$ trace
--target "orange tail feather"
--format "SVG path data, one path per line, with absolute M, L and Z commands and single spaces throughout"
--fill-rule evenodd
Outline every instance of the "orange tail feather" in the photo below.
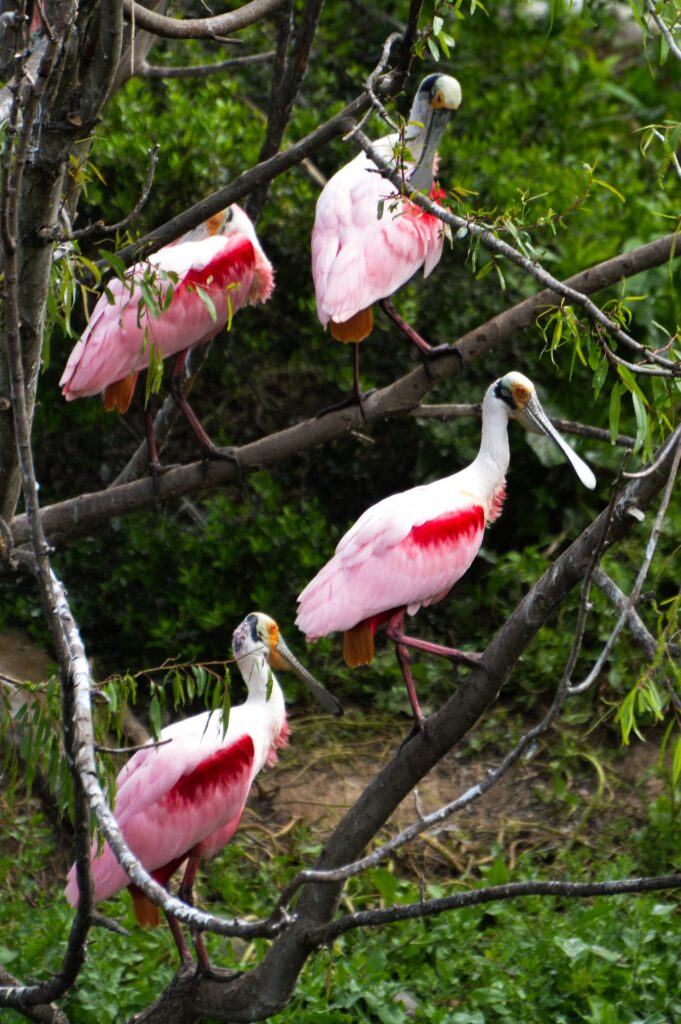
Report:
M 134 373 L 125 378 L 107 386 L 104 390 L 103 395 L 103 401 L 104 407 L 107 412 L 115 410 L 122 414 L 127 411 L 131 403 L 138 374 Z
M 346 664 L 352 668 L 370 664 L 374 656 L 374 632 L 370 621 L 366 620 L 344 632 L 343 647 L 343 654 Z
M 361 310 L 345 321 L 341 323 L 331 320 L 329 325 L 331 335 L 334 339 L 346 343 L 358 343 L 365 339 L 371 332 L 373 328 L 373 314 L 371 306 Z
M 133 907 L 136 919 L 141 928 L 151 928 L 159 926 L 160 922 L 160 912 L 158 906 L 152 903 L 144 893 L 136 885 L 130 884 L 129 889 L 133 902 Z

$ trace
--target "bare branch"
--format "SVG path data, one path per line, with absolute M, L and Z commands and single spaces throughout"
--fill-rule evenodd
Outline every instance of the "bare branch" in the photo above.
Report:
M 148 150 L 149 162 L 146 175 L 141 194 L 130 212 L 120 221 L 111 225 L 106 225 L 101 220 L 84 228 L 69 232 L 63 232 L 58 225 L 42 228 L 38 233 L 40 237 L 53 241 L 67 242 L 124 230 L 138 215 L 148 200 L 152 187 L 159 149 L 159 145 L 155 144 Z
M 640 617 L 634 609 L 630 609 L 626 625 L 634 638 L 642 647 L 647 657 L 651 660 L 656 656 L 658 647 L 657 641 L 648 630 Z M 630 599 L 605 572 L 599 566 L 594 573 L 593 581 L 616 607 L 623 611 L 628 605 Z
M 291 0 L 287 0 L 280 12 L 277 52 L 272 75 L 271 89 L 265 136 L 259 157 L 260 164 L 278 152 L 304 75 L 306 71 L 310 52 L 324 0 L 306 0 L 298 24 L 292 34 L 294 8 Z M 249 196 L 246 208 L 250 217 L 256 221 L 266 199 L 269 183 L 264 183 Z
M 251 0 L 235 11 L 202 19 L 188 19 L 180 20 L 157 13 L 131 0 L 123 0 L 124 15 L 139 27 L 159 37 L 179 39 L 219 39 L 224 42 L 224 37 L 242 29 L 262 19 L 275 11 L 285 0 Z
M 678 426 L 671 437 L 670 442 L 676 450 L 669 469 L 669 474 L 659 509 L 646 548 L 645 556 L 631 593 L 623 610 L 602 651 L 588 676 L 580 683 L 570 687 L 570 693 L 581 693 L 588 689 L 598 676 L 611 652 L 618 637 L 628 620 L 630 612 L 635 608 L 651 563 L 670 501 L 681 459 L 681 426 Z
M 587 314 L 624 345 L 644 358 L 649 365 L 635 365 L 635 371 L 668 377 L 681 376 L 681 361 L 668 360 L 633 339 L 584 294 L 559 281 L 543 269 L 536 261 L 530 260 L 509 244 L 496 237 L 494 233 L 471 220 L 455 214 L 420 193 L 410 193 L 408 198 L 419 207 L 457 230 L 463 229 L 480 240 L 490 251 L 503 256 L 555 293 L 584 309 Z M 402 195 L 405 184 L 400 172 L 378 154 L 370 141 L 358 128 L 352 134 L 364 151 L 379 169 L 383 177 L 387 178 Z
M 21 1011 L 26 1018 L 36 1024 L 70 1024 L 63 1011 L 54 1006 L 45 1004 L 32 1007 L 21 1008 Z M 22 988 L 20 981 L 2 967 L 0 967 L 0 993 L 4 988 L 18 990 Z
M 652 17 L 659 30 L 663 36 L 671 52 L 677 60 L 681 61 L 681 49 L 677 44 L 669 28 L 663 18 L 657 11 L 655 3 L 651 0 L 645 0 L 645 5 L 647 10 Z
M 274 51 L 266 51 L 259 54 L 241 56 L 215 63 L 189 66 L 165 66 L 150 64 L 145 61 L 135 73 L 139 77 L 148 79 L 195 78 L 204 77 L 249 66 L 270 62 L 274 57 Z
M 320 945 L 326 945 L 351 930 L 361 927 L 376 927 L 399 921 L 432 916 L 448 911 L 526 896 L 539 895 L 576 899 L 681 889 L 681 872 L 662 876 L 649 876 L 620 879 L 600 883 L 551 881 L 529 881 L 482 888 L 437 899 L 373 910 L 355 912 L 311 931 L 310 939 Z
M 421 404 L 410 412 L 411 417 L 418 419 L 437 419 L 445 422 L 451 419 L 481 416 L 481 403 L 463 403 L 461 404 Z M 569 421 L 554 417 L 550 417 L 552 424 L 562 432 L 609 444 L 613 443 L 609 431 L 573 421 Z M 631 449 L 635 446 L 635 439 L 626 435 L 617 435 L 614 443 L 619 446 Z

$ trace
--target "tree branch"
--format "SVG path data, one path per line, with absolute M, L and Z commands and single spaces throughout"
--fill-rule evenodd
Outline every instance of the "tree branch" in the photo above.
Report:
M 188 19 L 180 20 L 157 13 L 131 0 L 123 0 L 123 7 L 126 18 L 141 28 L 159 37 L 179 39 L 218 39 L 240 30 L 264 18 L 276 10 L 285 0 L 251 0 L 235 11 L 202 19 Z
M 553 881 L 527 881 L 487 887 L 446 897 L 409 904 L 359 912 L 347 915 L 334 922 L 311 930 L 309 934 L 310 941 L 321 946 L 329 944 L 348 931 L 361 927 L 378 927 L 399 921 L 432 916 L 448 911 L 526 896 L 538 895 L 572 899 L 579 899 L 670 890 L 681 888 L 681 872 L 663 876 L 627 878 L 597 883 L 588 883 Z
M 469 219 L 454 214 L 426 196 L 419 193 L 409 193 L 408 198 L 413 203 L 451 227 L 465 230 L 483 243 L 491 251 L 506 258 L 557 295 L 583 308 L 589 317 L 624 345 L 645 359 L 647 365 L 636 365 L 632 368 L 637 372 L 660 376 L 681 377 L 681 360 L 674 361 L 665 358 L 633 339 L 583 293 L 565 283 L 560 282 L 541 267 L 539 263 L 524 256 L 516 249 L 500 239 L 490 230 Z M 402 195 L 405 190 L 405 182 L 399 170 L 382 158 L 365 135 L 357 127 L 351 134 L 380 171 L 382 176 L 389 180 Z
M 637 527 L 625 510 L 632 504 L 645 509 L 667 482 L 675 446 L 668 441 L 660 449 L 660 467 L 654 474 L 628 484 L 611 509 L 604 511 L 557 560 L 527 594 L 487 647 L 480 668 L 473 669 L 465 685 L 459 687 L 443 708 L 427 720 L 426 733 L 410 737 L 372 781 L 326 843 L 315 870 L 332 870 L 354 861 L 414 786 L 470 729 L 494 700 L 527 646 L 573 588 L 583 579 L 592 562 L 595 549 L 607 550 Z M 340 892 L 340 883 L 306 884 L 296 904 L 296 916 L 254 970 L 224 984 L 202 979 L 191 988 L 174 986 L 139 1018 L 139 1024 L 155 1024 L 166 1019 L 168 1006 L 171 1001 L 176 1020 L 186 1022 L 202 1015 L 235 1022 L 262 1019 L 279 1011 L 289 999 L 298 974 L 318 943 L 332 935 L 336 922 L 331 922 Z M 616 891 L 643 891 L 681 885 L 678 874 L 657 879 L 629 879 L 603 884 L 600 894 Z M 526 883 L 546 886 L 545 892 L 556 892 L 556 883 Z M 488 897 L 474 894 L 458 894 L 474 902 Z M 507 899 L 521 894 L 522 889 L 509 889 Z M 504 897 L 498 888 L 489 898 Z M 595 895 L 594 890 L 581 889 L 583 895 Z M 562 894 L 578 895 L 581 890 L 573 889 Z M 346 926 L 357 927 L 362 919 Z M 577 886 L 592 883 L 567 883 Z
M 238 175 L 231 183 L 202 200 L 134 243 L 121 249 L 117 255 L 128 266 L 143 254 L 147 255 L 205 221 L 210 217 L 299 163 L 323 146 L 352 127 L 354 119 L 368 109 L 371 101 L 366 94 L 362 94 L 312 132 L 288 148 Z M 407 47 L 403 45 L 401 55 L 393 68 L 388 71 L 375 89 L 381 97 L 393 95 L 401 88 L 409 68 L 411 57 Z M 423 0 L 412 0 L 412 6 L 420 10 Z M 411 32 L 412 18 L 406 31 Z
M 211 64 L 204 64 L 189 66 L 166 66 L 150 64 L 144 60 L 141 66 L 135 73 L 138 77 L 150 79 L 193 78 L 206 77 L 216 74 L 258 64 L 270 62 L 274 56 L 274 51 L 266 51 L 258 54 L 246 55 Z
M 413 410 L 438 382 L 458 376 L 463 365 L 511 339 L 517 330 L 527 326 L 552 299 L 552 293 L 544 290 L 458 339 L 452 355 L 442 357 L 425 369 L 414 370 L 387 387 L 374 392 L 364 400 L 364 416 L 356 407 L 333 412 L 318 419 L 308 420 L 234 450 L 244 473 L 271 465 L 364 427 L 367 423 Z M 228 462 L 195 463 L 166 472 L 156 481 L 146 478 L 57 503 L 42 510 L 45 529 L 51 545 L 56 546 L 88 533 L 96 526 L 115 516 L 127 514 L 157 503 L 192 494 L 207 493 L 238 481 L 238 471 Z M 675 236 L 669 235 L 623 256 L 619 256 L 574 275 L 569 282 L 591 292 L 666 261 L 677 253 Z M 14 547 L 27 544 L 28 534 L 25 514 L 12 519 L 11 526 Z M 133 470 L 126 467 L 119 479 L 145 466 L 143 446 L 139 447 Z

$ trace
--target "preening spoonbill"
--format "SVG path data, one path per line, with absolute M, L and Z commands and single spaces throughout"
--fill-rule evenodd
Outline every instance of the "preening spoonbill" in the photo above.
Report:
M 264 613 L 250 613 L 233 633 L 233 654 L 248 690 L 247 701 L 231 709 L 225 734 L 221 712 L 205 712 L 168 726 L 161 733 L 163 744 L 136 752 L 118 775 L 114 814 L 131 851 L 159 883 L 165 886 L 180 866 L 187 861 L 179 892 L 180 898 L 191 904 L 193 884 L 201 858 L 210 858 L 227 844 L 236 831 L 252 782 L 262 768 L 277 761 L 277 749 L 286 745 L 289 734 L 283 695 L 272 669 L 290 668 L 306 682 L 325 711 L 342 714 L 339 703 L 298 663 L 281 638 L 277 624 Z M 130 880 L 107 844 L 99 855 L 96 840 L 92 844 L 91 860 L 95 900 L 105 900 L 126 886 L 130 889 L 138 922 L 145 927 L 159 924 L 159 910 Z M 179 923 L 169 916 L 168 920 L 183 961 L 191 960 Z M 74 906 L 79 898 L 74 865 L 69 872 L 65 895 Z M 200 934 L 195 941 L 200 967 L 207 972 L 210 968 Z
M 113 278 L 96 304 L 87 327 L 71 353 L 59 384 L 66 400 L 102 393 L 106 410 L 128 411 L 139 372 L 155 361 L 176 355 L 170 390 L 208 456 L 219 455 L 188 403 L 182 388 L 182 376 L 188 350 L 212 338 L 222 330 L 241 307 L 267 301 L 273 288 L 273 269 L 261 247 L 250 219 L 235 203 L 134 266 L 127 273 L 124 280 Z M 159 464 L 148 414 L 147 431 L 152 467 Z
M 508 422 L 512 417 L 534 431 L 546 433 L 565 455 L 584 486 L 593 488 L 596 482 L 592 471 L 558 434 L 543 411 L 531 381 L 519 372 L 512 372 L 494 382 L 486 392 L 482 407 L 482 437 L 478 455 L 469 466 L 449 477 L 390 496 L 368 509 L 341 540 L 334 555 L 300 594 L 296 623 L 311 642 L 331 632 L 344 631 L 343 658 L 350 667 L 371 663 L 374 652 L 374 635 L 377 627 L 387 622 L 387 635 L 395 644 L 417 723 L 423 723 L 409 664 L 409 646 L 443 656 L 471 660 L 461 652 L 404 635 L 404 615 L 442 599 L 470 566 L 481 545 L 485 527 L 500 515 L 505 497 L 505 476 L 509 463 Z
M 323 325 L 329 324 L 331 336 L 340 341 L 360 343 L 373 329 L 372 303 L 388 298 L 423 266 L 425 276 L 429 275 L 441 258 L 443 242 L 443 223 L 405 199 L 397 198 L 394 186 L 379 174 L 375 164 L 362 152 L 335 174 L 327 183 L 318 199 L 312 237 L 312 268 L 319 319 Z M 431 191 L 437 158 L 436 147 L 451 115 L 461 104 L 461 89 L 457 80 L 447 75 L 431 74 L 421 82 L 414 99 L 404 140 L 412 162 L 405 162 L 408 188 L 414 191 Z M 374 142 L 375 150 L 387 161 L 395 162 L 399 135 L 391 134 Z M 425 352 L 431 347 L 406 325 L 387 302 L 382 302 L 384 309 Z M 358 348 L 355 344 L 355 395 L 359 400 Z

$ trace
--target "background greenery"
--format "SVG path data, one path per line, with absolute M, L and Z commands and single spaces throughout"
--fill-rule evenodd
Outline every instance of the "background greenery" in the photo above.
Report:
M 673 117 L 679 67 L 661 59 L 658 43 L 644 45 L 624 5 L 594 2 L 579 16 L 555 4 L 553 18 L 521 16 L 522 4 L 495 4 L 445 21 L 457 47 L 438 66 L 460 78 L 465 102 L 440 146 L 442 186 L 469 190 L 462 208 L 528 225 L 544 265 L 559 278 L 674 229 L 679 186 L 655 144 L 642 153 L 643 128 Z M 296 594 L 330 555 L 344 530 L 364 509 L 387 494 L 453 472 L 475 456 L 480 424 L 407 418 L 383 423 L 256 475 L 219 495 L 128 516 L 57 553 L 54 566 L 65 581 L 98 677 L 155 667 L 167 659 L 227 659 L 231 629 L 255 606 L 275 616 L 295 650 L 305 650 L 293 627 Z M 380 936 L 352 935 L 311 961 L 285 1020 L 402 1022 L 415 1000 L 414 1019 L 472 1024 L 517 1021 L 663 1024 L 680 1016 L 678 950 L 681 922 L 674 896 L 571 905 L 529 900 L 391 928 Z M 317 324 L 309 267 L 309 237 L 318 187 L 301 167 L 275 180 L 257 230 L 277 273 L 277 292 L 266 306 L 240 312 L 229 335 L 218 337 L 192 399 L 215 443 L 242 443 L 316 414 L 351 385 L 350 355 Z M 141 191 L 150 142 L 162 146 L 152 196 L 134 228 L 140 234 L 171 217 L 257 161 L 270 85 L 266 67 L 204 80 L 132 80 L 109 104 L 84 174 L 88 181 L 78 223 L 123 217 Z M 419 614 L 418 633 L 475 650 L 482 648 L 531 583 L 606 502 L 621 453 L 605 445 L 576 443 L 598 472 L 596 494 L 583 491 L 565 464 L 546 463 L 512 426 L 512 460 L 504 515 L 488 534 L 480 557 L 446 602 Z M 42 504 L 101 487 L 123 467 L 143 432 L 138 408 L 122 419 L 105 414 L 96 399 L 63 404 L 56 384 L 73 342 L 55 322 L 34 426 Z M 56 967 L 70 915 L 50 866 L 66 862 L 53 848 L 51 833 L 28 802 L 22 816 L 3 808 L 4 961 L 24 974 Z M 298 139 L 356 94 L 405 4 L 328 4 L 287 138 Z M 416 278 L 400 292 L 396 305 L 434 344 L 452 340 L 536 289 L 533 281 L 507 265 L 479 278 L 464 240 L 455 240 L 430 280 Z M 465 378 L 439 386 L 429 401 L 478 401 L 491 380 L 512 368 L 531 375 L 551 413 L 608 427 L 608 395 L 594 401 L 590 372 L 568 343 L 550 353 L 538 328 L 468 368 Z M 74 1021 L 118 1020 L 149 1000 L 174 967 L 169 937 L 135 931 L 128 940 L 102 933 L 93 942 L 89 968 L 68 1006 Z M 592 877 L 679 867 L 677 796 L 662 765 L 658 802 L 628 823 L 610 807 L 607 825 L 557 866 L 559 876 Z M 571 710 L 554 752 L 544 750 L 547 803 L 569 800 L 571 752 L 589 752 L 608 773 L 619 739 L 613 708 L 640 679 L 640 653 L 624 636 L 596 691 Z M 568 603 L 542 633 L 501 698 L 507 731 L 485 730 L 467 746 L 467 757 L 492 756 L 549 702 L 572 639 L 574 603 Z M 349 673 L 334 637 L 305 652 L 305 662 L 360 716 L 378 713 L 377 731 L 407 731 L 406 698 L 392 652 L 382 645 L 372 669 Z M 239 913 L 263 913 L 281 881 L 320 841 L 301 827 L 275 859 L 243 856 L 251 837 L 238 838 L 211 869 L 204 897 Z M 637 276 L 624 290 L 647 300 L 631 302 L 632 333 L 654 348 L 679 319 L 678 270 L 662 267 Z M 678 505 L 671 508 L 649 583 L 648 623 L 655 632 L 678 592 Z M 375 332 L 361 350 L 364 387 L 384 385 L 419 362 L 379 315 Z M 397 863 L 349 888 L 353 903 L 414 899 L 418 889 L 408 865 Z M 510 873 L 505 847 L 489 844 L 494 859 L 471 876 L 486 881 L 550 874 L 556 851 L 529 852 Z M 0 626 L 22 626 L 44 642 L 41 614 L 31 595 L 1 581 Z M 415 670 L 426 709 L 438 706 L 453 683 L 440 663 L 422 661 Z M 604 566 L 625 589 L 633 583 L 647 534 L 647 526 Z M 613 611 L 596 592 L 583 665 L 613 627 Z M 202 45 L 159 45 L 151 60 L 182 64 L 207 58 Z M 314 163 L 327 176 L 354 154 L 340 139 L 318 154 Z M 193 440 L 178 426 L 168 458 L 196 458 Z M 223 962 L 238 964 L 260 952 L 216 942 Z M 268 46 L 261 26 L 243 34 L 247 50 Z M 456 884 L 442 868 L 427 884 L 428 894 Z M 634 407 L 624 401 L 620 429 L 635 434 Z M 679 399 L 643 384 L 652 407 Z M 429 56 L 415 70 L 407 91 L 436 66 Z M 397 106 L 406 115 L 410 99 L 405 93 Z M 111 913 L 130 915 L 121 899 Z

